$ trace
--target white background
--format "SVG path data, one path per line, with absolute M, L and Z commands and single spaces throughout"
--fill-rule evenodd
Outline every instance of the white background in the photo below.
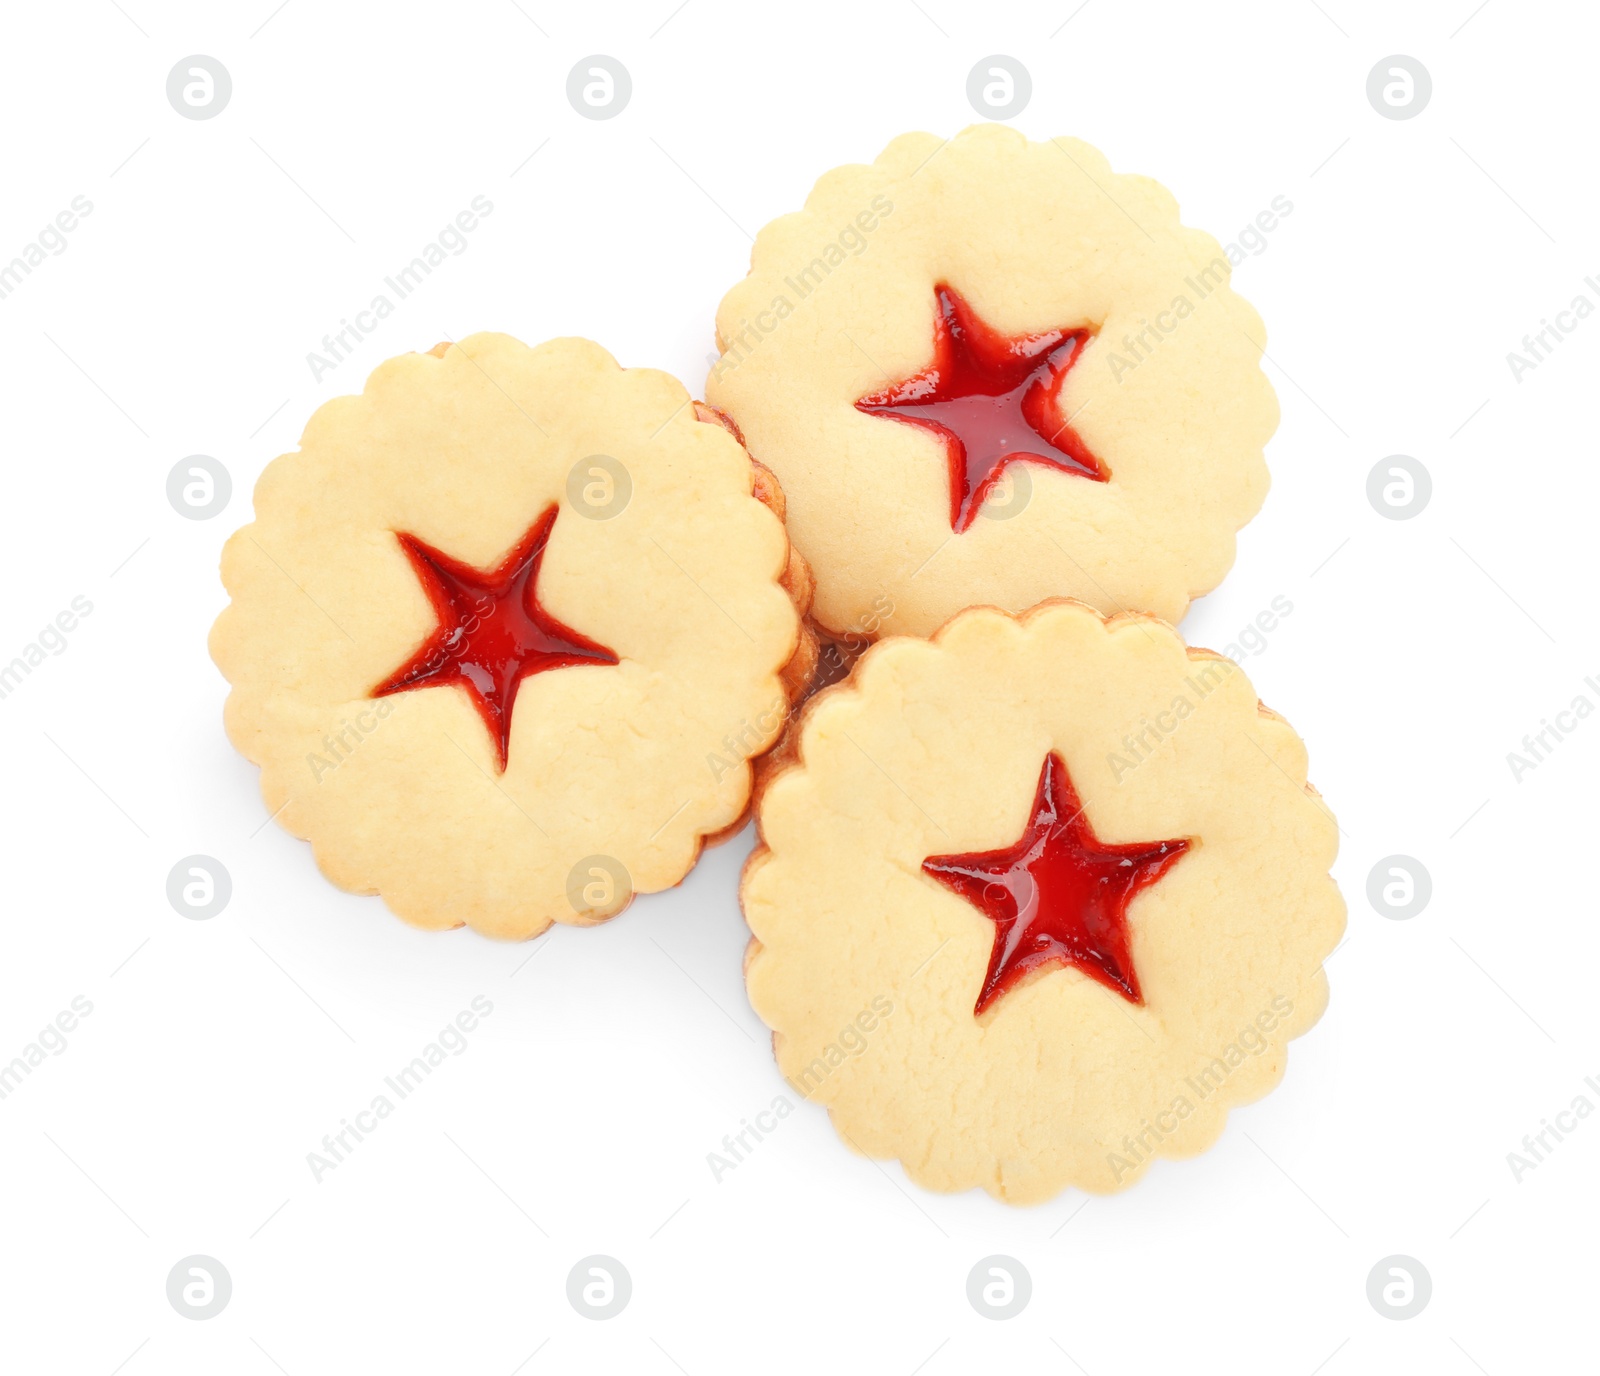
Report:
M 1214 7 L 1065 0 L 1057 5 L 672 3 L 223 4 L 87 1 L 9 9 L 0 66 L 2 263 L 80 194 L 94 210 L 0 306 L 2 662 L 82 594 L 94 611 L 0 706 L 6 899 L 0 962 L 0 1061 L 81 995 L 94 1011 L 0 1106 L 0 1368 L 23 1373 L 752 1372 L 1527 1372 L 1590 1362 L 1600 1122 L 1590 1118 L 1518 1182 L 1506 1156 L 1600 1077 L 1593 790 L 1600 722 L 1593 717 L 1517 783 L 1505 756 L 1600 673 L 1593 615 L 1596 317 L 1518 382 L 1505 357 L 1599 273 L 1592 75 L 1600 24 L 1587 6 L 1279 0 Z M 1187 220 L 1228 242 L 1279 194 L 1295 207 L 1234 277 L 1262 314 L 1284 421 L 1268 452 L 1275 486 L 1226 583 L 1188 616 L 1188 638 L 1220 648 L 1279 594 L 1295 608 L 1244 668 L 1310 743 L 1313 777 L 1340 817 L 1351 937 L 1329 963 L 1333 1001 L 1269 1099 L 1238 1112 L 1208 1155 L 1158 1166 L 1128 1194 L 1012 1210 L 982 1195 L 933 1197 L 847 1150 L 808 1104 L 718 1184 L 706 1154 L 785 1089 L 742 989 L 735 881 L 750 835 L 709 854 L 685 884 L 598 930 L 559 929 L 532 947 L 418 932 L 319 878 L 307 848 L 267 822 L 254 770 L 230 750 L 219 722 L 225 686 L 206 655 L 222 540 L 249 517 L 249 487 L 315 409 L 390 355 L 487 328 L 535 341 L 573 332 L 702 387 L 716 302 L 746 268 L 750 232 L 801 203 L 815 177 L 916 127 L 949 134 L 971 121 L 966 74 L 993 52 L 1021 58 L 1035 91 L 1014 125 L 1036 138 L 1072 133 L 1173 189 Z M 318 1184 L 305 1158 L 478 994 L 494 1005 L 469 1045 Z M 314 381 L 305 357 L 480 193 L 493 214 L 335 373 Z M 191 453 L 214 454 L 233 474 L 233 501 L 215 520 L 182 520 L 164 495 L 168 469 Z M 1405 1323 L 1379 1316 L 1365 1294 L 1372 1265 L 1395 1252 L 1420 1259 L 1434 1280 L 1429 1308 Z M 616 119 L 581 120 L 565 99 L 567 71 L 594 52 L 626 64 L 634 95 Z M 972 1264 L 1000 1252 L 1027 1266 L 1033 1302 L 1008 1323 L 981 1318 L 964 1297 Z M 164 96 L 168 70 L 195 52 L 224 62 L 235 90 L 216 119 L 180 119 Z M 564 1293 L 573 1263 L 596 1252 L 625 1263 L 634 1297 L 610 1322 L 580 1318 Z M 1380 119 L 1365 97 L 1368 70 L 1398 52 L 1430 69 L 1433 100 L 1414 120 Z M 1366 901 L 1368 870 L 1398 852 L 1432 872 L 1432 903 L 1410 922 L 1386 921 Z M 234 894 L 220 917 L 190 922 L 167 904 L 167 871 L 195 852 L 225 864 Z M 1432 472 L 1433 501 L 1415 520 L 1384 520 L 1366 499 L 1368 470 L 1398 452 Z M 164 1292 L 174 1262 L 200 1252 L 227 1266 L 232 1303 L 205 1323 L 179 1316 Z

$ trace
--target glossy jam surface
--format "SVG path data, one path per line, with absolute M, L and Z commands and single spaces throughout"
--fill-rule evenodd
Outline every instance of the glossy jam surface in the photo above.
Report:
M 1047 465 L 1097 481 L 1106 481 L 1110 475 L 1061 414 L 1057 402 L 1067 374 L 1081 353 L 1090 331 L 1062 329 L 1020 338 L 1007 338 L 986 325 L 957 293 L 943 283 L 936 288 L 938 307 L 934 333 L 934 362 L 928 369 L 883 391 L 857 400 L 858 410 L 923 427 L 944 440 L 949 466 L 952 529 L 958 533 L 967 529 L 1009 463 L 1021 461 Z
M 992 852 L 928 857 L 921 866 L 925 872 L 968 901 L 996 925 L 988 971 L 973 1012 L 981 1016 L 1000 996 L 1035 971 L 1069 964 L 1139 1005 L 1143 1000 L 1131 957 L 1125 910 L 1135 895 L 1157 882 L 1190 846 L 1186 839 L 1109 846 L 1095 838 L 1060 756 L 1051 752 L 1044 761 L 1028 826 L 1015 845 Z
M 499 565 L 486 573 L 456 560 L 407 533 L 396 533 L 438 618 L 438 625 L 412 658 L 371 691 L 374 697 L 439 685 L 461 684 L 473 701 L 496 744 L 500 770 L 506 766 L 513 706 L 521 683 L 529 675 L 573 665 L 616 665 L 615 653 L 560 623 L 539 602 L 537 584 L 543 555 L 559 510 L 553 504 L 539 518 Z

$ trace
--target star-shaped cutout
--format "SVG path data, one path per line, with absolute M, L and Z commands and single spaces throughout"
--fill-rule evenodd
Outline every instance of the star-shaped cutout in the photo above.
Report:
M 1159 880 L 1191 844 L 1184 839 L 1119 845 L 1104 844 L 1093 834 L 1060 756 L 1052 751 L 1044 761 L 1029 822 L 1017 844 L 997 851 L 928 857 L 922 870 L 968 901 L 995 924 L 996 931 L 987 974 L 973 1010 L 980 1016 L 1003 994 L 1032 972 L 1053 966 L 1071 965 L 1137 1004 L 1144 1003 L 1131 957 L 1125 910 L 1134 896 Z
M 438 625 L 411 658 L 371 692 L 374 698 L 435 685 L 460 684 L 472 699 L 495 742 L 500 771 L 506 768 L 513 706 L 522 681 L 530 675 L 575 664 L 617 665 L 614 652 L 563 625 L 539 603 L 537 585 L 542 559 L 559 510 L 551 504 L 499 565 L 483 572 L 445 555 L 409 533 L 396 533 L 438 618 Z
M 925 371 L 854 403 L 859 410 L 917 426 L 937 434 L 946 445 L 949 466 L 951 527 L 957 534 L 967 529 L 1010 462 L 1023 461 L 1047 465 L 1097 481 L 1108 481 L 1109 472 L 1060 414 L 1058 399 L 1066 377 L 1092 331 L 1085 329 L 1061 329 L 1010 339 L 987 326 L 953 289 L 941 283 L 936 289 L 938 308 L 934 330 L 934 362 Z

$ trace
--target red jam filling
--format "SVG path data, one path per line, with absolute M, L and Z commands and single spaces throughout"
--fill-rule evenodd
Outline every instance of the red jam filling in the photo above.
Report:
M 1044 759 L 1030 820 L 1020 840 L 1008 848 L 989 852 L 928 857 L 922 870 L 968 901 L 995 924 L 995 939 L 986 976 L 973 1012 L 981 1016 L 1000 996 L 1037 970 L 1071 965 L 1138 1005 L 1144 1003 L 1131 957 L 1125 911 L 1135 895 L 1158 881 L 1191 844 L 1186 839 L 1109 846 L 1095 837 L 1072 785 L 1064 762 L 1053 752 Z
M 495 742 L 501 771 L 506 765 L 513 705 L 522 681 L 529 675 L 578 664 L 617 665 L 615 653 L 560 623 L 539 603 L 537 585 L 543 555 L 559 510 L 551 504 L 499 565 L 486 573 L 449 557 L 408 533 L 396 533 L 438 618 L 438 625 L 410 659 L 370 693 L 373 698 L 435 685 L 460 684 L 472 699 Z
M 1108 481 L 1109 472 L 1061 415 L 1058 400 L 1066 377 L 1092 331 L 1063 329 L 1012 339 L 987 326 L 954 290 L 942 283 L 935 288 L 939 309 L 934 328 L 934 361 L 929 368 L 881 392 L 861 398 L 855 404 L 859 410 L 918 426 L 939 436 L 945 442 L 949 468 L 952 531 L 966 530 L 1010 462 L 1023 461 L 1052 466 L 1096 481 Z

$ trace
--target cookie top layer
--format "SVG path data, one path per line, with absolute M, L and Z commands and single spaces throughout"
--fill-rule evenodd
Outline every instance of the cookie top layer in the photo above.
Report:
M 1070 595 L 1108 612 L 1140 609 L 1176 622 L 1192 599 L 1216 586 L 1233 562 L 1236 532 L 1258 511 L 1269 485 L 1262 449 L 1278 423 L 1276 399 L 1258 364 L 1266 338 L 1259 316 L 1229 288 L 1230 264 L 1212 237 L 1180 225 L 1174 198 L 1149 178 L 1113 174 L 1098 151 L 1069 138 L 1034 144 L 1004 126 L 979 125 L 945 141 L 920 132 L 896 139 L 872 165 L 839 167 L 818 180 L 802 211 L 774 220 L 757 236 L 749 275 L 726 295 L 717 316 L 718 360 L 707 383 L 707 399 L 733 415 L 756 458 L 775 470 L 790 500 L 790 534 L 817 574 L 816 620 L 835 637 L 886 632 L 928 633 L 961 608 L 982 602 L 1018 612 L 1049 596 Z M 976 381 L 940 340 L 951 333 L 947 295 L 968 310 L 968 338 L 1023 359 L 1036 353 L 1043 397 L 1028 403 L 1023 378 Z M 917 406 L 941 387 L 1019 389 L 998 439 L 988 418 Z M 946 432 L 967 430 L 966 460 L 974 481 L 963 509 Z M 1006 451 L 1036 456 L 996 465 Z
M 897 637 L 869 649 L 848 680 L 811 700 L 800 723 L 796 755 L 775 770 L 756 807 L 762 842 L 747 866 L 741 897 L 753 935 L 746 973 L 752 1005 L 772 1030 L 779 1066 L 798 1091 L 826 1105 L 841 1136 L 869 1156 L 900 1158 L 912 1179 L 939 1191 L 981 1187 L 1011 1203 L 1042 1201 L 1068 1186 L 1108 1193 L 1133 1183 L 1155 1157 L 1194 1155 L 1218 1137 L 1229 1107 L 1267 1093 L 1284 1073 L 1287 1042 L 1314 1024 L 1327 1001 L 1321 963 L 1340 939 L 1345 907 L 1327 871 L 1337 850 L 1337 825 L 1306 779 L 1306 748 L 1283 719 L 1261 707 L 1242 670 L 1207 651 L 1187 649 L 1173 629 L 1144 615 L 1106 619 L 1086 605 L 1059 599 L 1018 618 L 987 607 L 959 614 L 929 642 Z M 1069 785 L 1070 805 L 1040 812 L 1052 767 Z
M 530 937 L 554 922 L 591 923 L 615 914 L 633 894 L 675 885 L 693 864 L 704 840 L 737 822 L 748 804 L 750 764 L 782 730 L 789 700 L 780 676 L 800 640 L 799 612 L 781 582 L 790 552 L 781 520 L 754 495 L 752 461 L 726 428 L 701 422 L 678 381 L 656 370 L 623 369 L 597 344 L 570 338 L 530 348 L 504 335 L 478 334 L 432 354 L 406 354 L 377 368 L 360 396 L 333 399 L 311 417 L 298 451 L 273 460 L 255 488 L 256 519 L 227 542 L 221 572 L 232 601 L 212 629 L 211 653 L 232 686 L 224 717 L 232 742 L 261 769 L 265 803 L 285 828 L 312 842 L 320 868 L 343 889 L 381 894 L 397 915 L 426 928 L 468 925 L 498 937 Z

